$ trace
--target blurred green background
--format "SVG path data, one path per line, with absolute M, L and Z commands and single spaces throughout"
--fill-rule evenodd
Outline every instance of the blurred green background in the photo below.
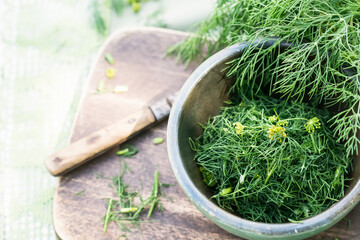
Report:
M 43 164 L 43 160 L 47 155 L 64 146 L 69 140 L 70 131 L 90 67 L 98 51 L 108 35 L 119 29 L 140 26 L 155 26 L 185 31 L 189 31 L 191 26 L 207 17 L 214 8 L 216 2 L 209 0 L 149 0 L 142 2 L 140 10 L 135 14 L 133 7 L 124 0 L 124 4 L 110 0 L 0 0 L 0 32 L 1 36 L 0 45 L 0 239 L 56 239 L 52 224 L 52 200 L 57 180 L 48 173 Z

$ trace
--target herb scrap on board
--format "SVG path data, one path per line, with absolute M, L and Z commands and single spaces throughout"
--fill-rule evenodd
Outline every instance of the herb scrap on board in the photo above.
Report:
M 109 222 L 115 222 L 119 227 L 123 237 L 126 237 L 126 233 L 132 232 L 132 228 L 140 229 L 140 224 L 150 221 L 142 219 L 145 211 L 146 219 L 150 219 L 155 210 L 162 211 L 163 209 L 160 200 L 163 194 L 162 187 L 164 185 L 159 182 L 159 174 L 157 169 L 154 174 L 154 182 L 150 196 L 144 199 L 140 193 L 135 190 L 130 190 L 128 185 L 124 181 L 123 177 L 128 170 L 132 171 L 124 160 L 122 169 L 119 175 L 113 178 L 111 186 L 114 190 L 115 196 L 107 199 L 107 203 L 106 212 L 102 219 L 104 223 L 103 226 L 103 233 L 105 234 L 108 228 Z

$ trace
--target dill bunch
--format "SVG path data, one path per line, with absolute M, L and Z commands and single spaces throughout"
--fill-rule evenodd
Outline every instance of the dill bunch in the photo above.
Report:
M 359 84 L 360 62 L 360 0 L 328 0 L 324 1 L 312 0 L 218 0 L 216 9 L 212 15 L 198 26 L 198 30 L 184 41 L 169 49 L 169 53 L 176 54 L 179 59 L 183 59 L 187 63 L 196 59 L 200 56 L 204 58 L 225 47 L 230 45 L 247 41 L 249 45 L 240 57 L 229 63 L 227 76 L 236 80 L 232 89 L 233 93 L 244 87 L 250 87 L 254 93 L 265 86 L 269 89 L 268 94 L 279 94 L 285 99 L 294 99 L 300 102 L 308 100 L 318 105 L 322 104 L 327 106 L 340 105 L 339 112 L 328 120 L 333 127 L 338 142 L 345 142 L 347 156 L 358 154 L 358 146 L 360 142 L 356 135 L 360 128 L 360 91 Z M 276 42 L 271 46 L 266 48 L 255 39 L 272 39 Z M 286 42 L 291 46 L 280 52 L 279 47 L 281 42 Z M 254 85 L 254 80 L 258 81 L 258 86 Z
M 243 95 L 241 103 L 230 103 L 221 109 L 221 113 L 208 121 L 201 136 L 196 139 L 190 139 L 191 148 L 196 152 L 195 159 L 203 176 L 204 182 L 215 191 L 213 197 L 219 206 L 246 219 L 259 222 L 276 223 L 299 221 L 323 212 L 343 196 L 351 165 L 352 159 L 346 156 L 346 148 L 333 138 L 333 131 L 328 126 L 327 121 L 332 117 L 328 111 L 320 110 L 306 104 L 293 101 L 288 102 L 263 95 L 250 99 Z

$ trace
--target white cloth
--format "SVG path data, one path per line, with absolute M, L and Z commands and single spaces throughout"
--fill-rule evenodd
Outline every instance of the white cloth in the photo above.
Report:
M 44 157 L 68 143 L 70 130 L 90 66 L 94 56 L 105 39 L 98 34 L 91 22 L 91 1 L 87 0 L 0 0 L 0 158 L 0 239 L 12 240 L 27 239 L 56 239 L 52 224 L 52 199 L 57 180 L 46 171 L 43 162 Z M 118 28 L 139 25 L 167 26 L 171 28 L 186 30 L 189 26 L 205 17 L 215 5 L 211 0 L 165 0 L 144 2 L 139 13 L 134 15 L 130 7 L 126 7 L 120 17 L 111 12 L 109 1 L 101 1 L 102 12 L 109 25 L 108 34 Z

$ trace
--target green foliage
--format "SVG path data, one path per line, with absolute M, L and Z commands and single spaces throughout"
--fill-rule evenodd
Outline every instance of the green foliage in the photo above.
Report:
M 109 19 L 112 11 L 119 17 L 123 11 L 126 7 L 130 7 L 134 13 L 138 13 L 141 9 L 143 2 L 145 2 L 148 0 L 102 0 L 104 1 L 96 0 L 92 0 L 90 5 L 92 13 L 92 21 L 95 28 L 98 33 L 102 36 L 106 36 L 108 33 L 109 23 Z
M 110 53 L 106 53 L 104 57 L 105 59 L 108 63 L 113 65 L 115 61 L 113 57 Z
M 157 137 L 153 139 L 153 143 L 156 144 L 160 144 L 164 142 L 164 139 L 161 137 Z
M 158 206 L 162 190 L 161 189 L 161 184 L 159 184 L 159 176 L 158 171 L 155 171 L 154 176 L 154 181 L 151 195 L 147 198 L 143 199 L 140 193 L 136 191 L 130 191 L 125 183 L 123 179 L 124 174 L 129 170 L 131 171 L 125 161 L 124 163 L 123 168 L 120 174 L 112 179 L 113 181 L 111 186 L 116 194 L 116 197 L 108 198 L 107 201 L 107 209 L 105 214 L 102 218 L 103 222 L 104 220 L 103 232 L 106 233 L 108 226 L 109 222 L 116 222 L 123 234 L 122 236 L 126 237 L 126 232 L 131 232 L 129 225 L 139 228 L 141 223 L 146 221 L 141 219 L 141 216 L 145 210 L 145 208 L 148 208 L 147 216 L 148 220 L 157 206 Z
M 97 0 L 92 0 L 91 10 L 92 10 L 93 23 L 97 32 L 102 36 L 105 36 L 107 33 L 107 25 L 102 13 L 101 8 L 101 6 Z
M 319 110 L 306 104 L 293 101 L 287 102 L 263 95 L 251 99 L 242 94 L 242 102 L 222 107 L 221 114 L 208 121 L 201 136 L 194 140 L 190 140 L 192 148 L 196 153 L 195 159 L 204 178 L 204 182 L 215 191 L 213 197 L 217 201 L 218 205 L 244 218 L 255 221 L 271 223 L 296 222 L 318 214 L 325 210 L 345 195 L 344 191 L 351 166 L 352 159 L 346 156 L 346 149 L 333 138 L 333 132 L 326 123 L 330 117 L 330 113 L 324 110 Z
M 116 14 L 116 15 L 120 15 L 121 14 L 123 10 L 125 5 L 125 1 L 121 0 L 111 0 L 112 7 L 113 9 Z
M 121 147 L 121 148 L 116 154 L 120 156 L 127 157 L 131 157 L 138 153 L 138 149 L 134 146 L 130 144 L 126 144 L 125 146 Z
M 199 57 L 206 57 L 226 46 L 246 41 L 250 44 L 240 57 L 231 62 L 228 69 L 228 76 L 237 80 L 232 90 L 236 91 L 245 86 L 250 86 L 255 93 L 259 89 L 254 86 L 269 89 L 268 94 L 278 94 L 286 99 L 290 98 L 300 101 L 308 100 L 318 104 L 323 104 L 327 106 L 340 105 L 339 113 L 329 120 L 334 128 L 339 142 L 345 142 L 348 156 L 358 153 L 359 140 L 356 136 L 356 132 L 360 130 L 360 91 L 359 84 L 360 62 L 360 2 L 356 0 L 329 0 L 325 1 L 311 0 L 218 0 L 216 9 L 212 16 L 200 24 L 198 31 L 193 35 L 169 50 L 187 63 Z M 275 38 L 275 44 L 267 48 L 255 40 L 260 39 L 266 40 Z M 279 46 L 281 42 L 287 42 L 291 47 L 280 51 Z M 258 85 L 254 84 L 256 80 Z

